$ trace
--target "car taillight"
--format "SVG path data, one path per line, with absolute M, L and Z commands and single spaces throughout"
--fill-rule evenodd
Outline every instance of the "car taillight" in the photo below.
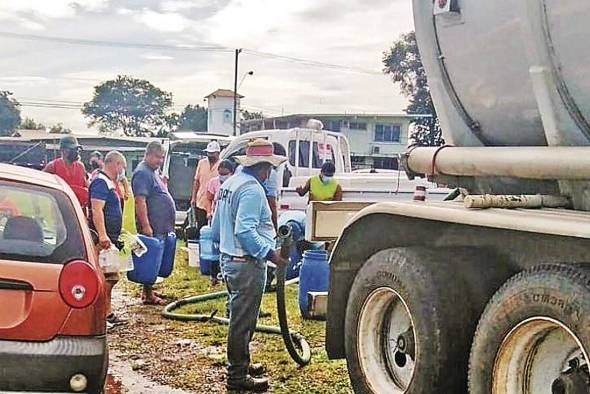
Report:
M 98 275 L 94 268 L 87 262 L 79 260 L 68 262 L 63 268 L 59 280 L 59 290 L 62 298 L 66 304 L 74 308 L 84 308 L 92 304 L 98 295 L 99 287 L 99 280 Z

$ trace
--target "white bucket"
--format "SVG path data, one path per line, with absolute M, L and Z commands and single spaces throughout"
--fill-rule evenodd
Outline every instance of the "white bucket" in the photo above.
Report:
M 188 242 L 188 266 L 198 268 L 199 266 L 199 246 L 198 242 Z

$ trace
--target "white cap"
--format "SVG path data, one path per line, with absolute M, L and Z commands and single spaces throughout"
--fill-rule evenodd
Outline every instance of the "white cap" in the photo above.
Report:
M 211 141 L 207 146 L 205 150 L 204 151 L 208 153 L 213 153 L 222 151 L 221 150 L 221 148 L 218 142 L 216 141 Z

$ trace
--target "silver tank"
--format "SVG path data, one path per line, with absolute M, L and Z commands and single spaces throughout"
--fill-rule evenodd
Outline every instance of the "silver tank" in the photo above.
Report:
M 447 142 L 459 146 L 505 146 L 590 145 L 590 0 L 417 0 L 413 0 L 416 32 L 422 59 L 428 75 L 431 91 Z

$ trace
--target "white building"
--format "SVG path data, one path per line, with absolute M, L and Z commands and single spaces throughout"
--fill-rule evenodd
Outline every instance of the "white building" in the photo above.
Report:
M 324 129 L 344 134 L 348 139 L 350 143 L 352 163 L 355 169 L 372 168 L 399 169 L 399 155 L 406 151 L 408 144 L 408 137 L 411 123 L 416 117 L 415 115 L 399 114 L 360 114 L 297 114 L 271 118 L 242 121 L 242 133 L 266 129 L 285 129 L 297 127 L 304 127 L 309 119 L 319 119 L 324 125 Z
M 229 136 L 233 135 L 234 96 L 233 90 L 219 89 L 205 97 L 208 102 L 208 132 L 211 133 L 220 134 Z M 238 94 L 237 99 L 237 109 L 236 113 L 240 114 L 240 103 L 242 96 Z M 239 135 L 239 123 L 238 121 L 236 133 Z

